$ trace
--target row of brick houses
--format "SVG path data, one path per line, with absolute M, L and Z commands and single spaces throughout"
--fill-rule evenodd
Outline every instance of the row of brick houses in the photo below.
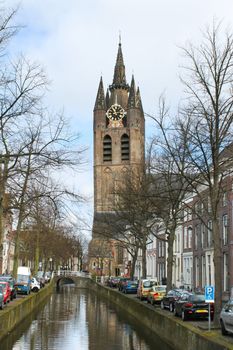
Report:
M 194 196 L 187 201 L 188 209 L 184 210 L 184 215 L 182 215 L 182 220 L 176 231 L 176 235 L 173 250 L 174 254 L 173 265 L 173 285 L 178 287 L 182 286 L 193 290 L 198 289 L 202 289 L 207 285 L 214 285 L 213 239 L 212 238 L 212 222 L 208 216 L 209 205 L 207 201 L 205 210 L 203 204 L 199 204 L 196 197 Z M 229 297 L 233 283 L 233 231 L 232 227 L 233 215 L 232 208 L 233 194 L 233 178 L 230 173 L 224 179 L 223 191 L 219 208 L 219 226 L 222 244 L 222 275 L 223 297 L 225 300 Z M 167 243 L 152 236 L 150 236 L 150 242 L 147 246 L 147 277 L 157 277 L 159 281 L 166 283 L 166 273 Z M 141 270 L 141 256 L 140 250 L 135 271 L 135 275 L 140 278 Z M 129 256 L 125 252 L 124 259 L 124 265 L 129 266 Z M 161 231 L 161 237 L 164 238 L 164 233 Z

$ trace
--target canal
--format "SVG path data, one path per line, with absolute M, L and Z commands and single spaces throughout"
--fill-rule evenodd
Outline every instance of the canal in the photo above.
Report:
M 101 299 L 93 292 L 83 289 L 79 289 L 72 285 L 64 285 L 59 291 L 55 291 L 50 297 L 49 301 L 41 307 L 39 311 L 26 320 L 2 341 L 0 345 L 0 350 L 103 350 L 172 350 L 153 334 L 148 332 L 125 313 L 115 309 L 114 305 L 110 305 L 106 300 Z

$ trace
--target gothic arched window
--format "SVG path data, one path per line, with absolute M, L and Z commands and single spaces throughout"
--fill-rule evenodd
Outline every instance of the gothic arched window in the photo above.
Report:
M 110 136 L 108 135 L 107 134 L 104 138 L 103 143 L 103 161 L 112 161 L 112 141 Z
M 121 160 L 129 160 L 130 155 L 130 151 L 129 136 L 127 134 L 123 134 L 121 138 Z

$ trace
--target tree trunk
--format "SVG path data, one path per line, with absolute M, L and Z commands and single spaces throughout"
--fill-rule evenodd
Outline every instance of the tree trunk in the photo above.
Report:
M 215 300 L 214 311 L 215 309 L 214 316 L 214 325 L 219 326 L 219 317 L 222 306 L 222 261 L 221 242 L 221 238 L 219 228 L 219 223 L 218 218 L 214 218 L 216 219 L 213 219 L 213 230 L 214 252 L 214 265 L 215 287 Z
M 130 279 L 133 280 L 135 273 L 135 268 L 138 255 L 138 249 L 133 255 L 131 255 L 132 257 L 132 261 L 130 273 Z
M 175 231 L 176 227 L 172 227 L 169 234 L 168 239 L 168 248 L 167 265 L 167 291 L 171 290 L 172 288 L 173 267 L 173 248 L 175 235 Z
M 143 243 L 141 248 L 142 250 L 142 273 L 141 278 L 145 279 L 147 275 L 147 271 L 146 254 L 146 238 L 147 238 L 145 234 L 143 234 Z
M 22 225 L 22 216 L 20 212 L 17 226 L 15 240 L 15 250 L 14 254 L 13 271 L 13 277 L 16 278 L 17 276 L 18 262 L 19 256 L 20 238 L 20 233 Z
M 39 233 L 37 229 L 36 234 L 36 242 L 35 257 L 35 263 L 34 274 L 36 275 L 38 271 L 39 267 L 39 257 L 40 253 L 39 242 Z

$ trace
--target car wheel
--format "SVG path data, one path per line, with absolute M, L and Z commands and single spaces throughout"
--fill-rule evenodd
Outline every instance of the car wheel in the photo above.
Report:
M 223 322 L 221 318 L 220 323 L 221 327 L 222 335 L 227 335 L 228 333 L 226 330 Z
M 171 302 L 169 305 L 169 311 L 172 312 L 173 312 L 173 304 Z
M 183 312 L 182 310 L 182 320 L 185 321 L 187 320 L 187 315 L 184 310 Z
M 161 302 L 161 309 L 165 310 L 164 309 L 164 304 L 162 300 Z

